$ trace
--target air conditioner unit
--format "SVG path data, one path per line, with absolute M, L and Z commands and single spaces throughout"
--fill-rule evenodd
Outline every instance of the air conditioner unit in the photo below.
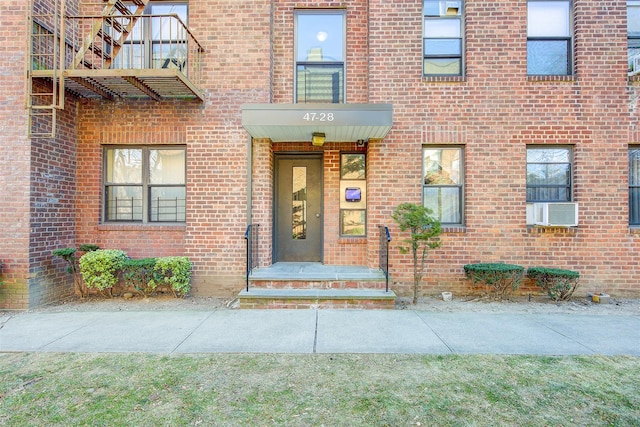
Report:
M 555 203 L 534 203 L 534 224 L 544 226 L 561 226 L 565 227 L 576 226 L 578 225 L 578 207 L 577 203 L 563 202 L 557 202 Z

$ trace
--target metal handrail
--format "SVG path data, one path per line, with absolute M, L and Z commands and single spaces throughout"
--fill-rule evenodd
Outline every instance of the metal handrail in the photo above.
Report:
M 244 238 L 246 241 L 246 291 L 249 292 L 249 276 L 251 275 L 252 271 L 258 264 L 259 255 L 258 248 L 259 248 L 258 243 L 259 234 L 258 232 L 259 228 L 259 224 L 249 224 L 246 229 L 244 236 Z
M 380 234 L 379 257 L 379 267 L 383 272 L 385 276 L 386 283 L 385 292 L 389 292 L 389 243 L 391 239 L 389 228 L 385 226 L 379 226 Z

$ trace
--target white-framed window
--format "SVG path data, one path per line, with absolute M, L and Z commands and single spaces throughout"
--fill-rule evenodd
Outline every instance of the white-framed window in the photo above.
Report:
M 295 103 L 345 103 L 345 85 L 346 17 L 344 9 L 328 10 L 302 9 L 295 11 L 295 48 Z
M 186 148 L 182 146 L 104 146 L 104 222 L 118 221 L 151 223 L 160 222 L 186 222 Z
M 628 49 L 628 57 L 629 73 L 636 74 L 640 74 L 640 1 L 627 1 L 627 27 Z
M 423 205 L 432 210 L 434 217 L 444 224 L 463 224 L 463 180 L 464 176 L 463 147 L 430 147 L 423 147 Z
M 573 154 L 573 150 L 569 147 L 551 147 L 533 146 L 527 148 L 527 161 L 526 170 L 527 174 L 526 183 L 526 201 L 530 203 L 539 202 L 568 202 L 572 201 Z
M 423 75 L 428 76 L 458 76 L 463 75 L 463 1 L 424 0 L 423 5 Z
M 527 0 L 527 75 L 573 75 L 573 21 L 572 2 L 568 0 Z

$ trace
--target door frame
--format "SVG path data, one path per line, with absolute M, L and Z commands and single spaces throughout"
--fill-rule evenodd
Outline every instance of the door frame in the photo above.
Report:
M 320 193 L 320 216 L 321 221 L 319 233 L 320 245 L 320 262 L 324 263 L 324 229 L 325 225 L 324 216 L 324 168 L 323 153 L 308 153 L 286 152 L 284 153 L 274 153 L 273 182 L 272 219 L 272 263 L 278 262 L 278 251 L 279 247 L 278 234 L 278 202 L 280 191 L 278 187 L 279 165 L 279 160 L 296 159 L 315 159 L 320 161 L 320 176 L 321 176 L 319 193 Z

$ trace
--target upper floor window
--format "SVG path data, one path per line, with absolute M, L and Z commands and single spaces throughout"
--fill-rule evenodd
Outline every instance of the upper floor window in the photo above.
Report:
M 186 151 L 184 147 L 143 147 L 129 146 L 127 147 L 111 147 L 105 148 L 104 204 L 106 221 L 165 222 L 184 222 L 186 218 Z
M 572 152 L 571 148 L 559 147 L 550 148 L 540 147 L 527 148 L 527 157 L 526 202 L 568 202 L 572 200 Z
M 120 52 L 114 59 L 114 68 L 177 68 L 182 70 L 186 67 L 188 34 L 187 32 L 188 6 L 187 2 L 149 2 L 144 10 L 144 15 L 151 15 L 138 19 L 131 33 L 125 42 Z M 137 5 L 130 5 L 129 10 L 133 13 L 136 9 Z M 178 19 L 172 15 L 177 15 Z
M 463 70 L 462 47 L 463 22 L 462 15 L 463 1 L 424 0 L 423 7 L 424 20 L 423 59 L 423 74 L 432 76 L 445 75 L 462 75 Z
M 440 148 L 424 147 L 423 152 L 423 205 L 432 210 L 434 217 L 444 224 L 462 224 L 463 198 L 463 149 L 459 147 L 450 147 Z
M 628 48 L 628 58 L 629 72 L 635 74 L 640 73 L 640 1 L 627 1 L 627 26 Z
M 296 78 L 295 101 L 299 103 L 310 103 L 314 102 L 329 103 L 345 103 L 344 75 L 345 71 L 345 14 L 343 10 L 298 10 L 295 14 L 295 56 Z
M 571 75 L 573 70 L 572 63 L 572 53 L 573 37 L 571 0 L 553 0 L 549 1 L 533 0 L 528 0 L 527 5 L 528 20 L 527 25 L 527 75 Z

